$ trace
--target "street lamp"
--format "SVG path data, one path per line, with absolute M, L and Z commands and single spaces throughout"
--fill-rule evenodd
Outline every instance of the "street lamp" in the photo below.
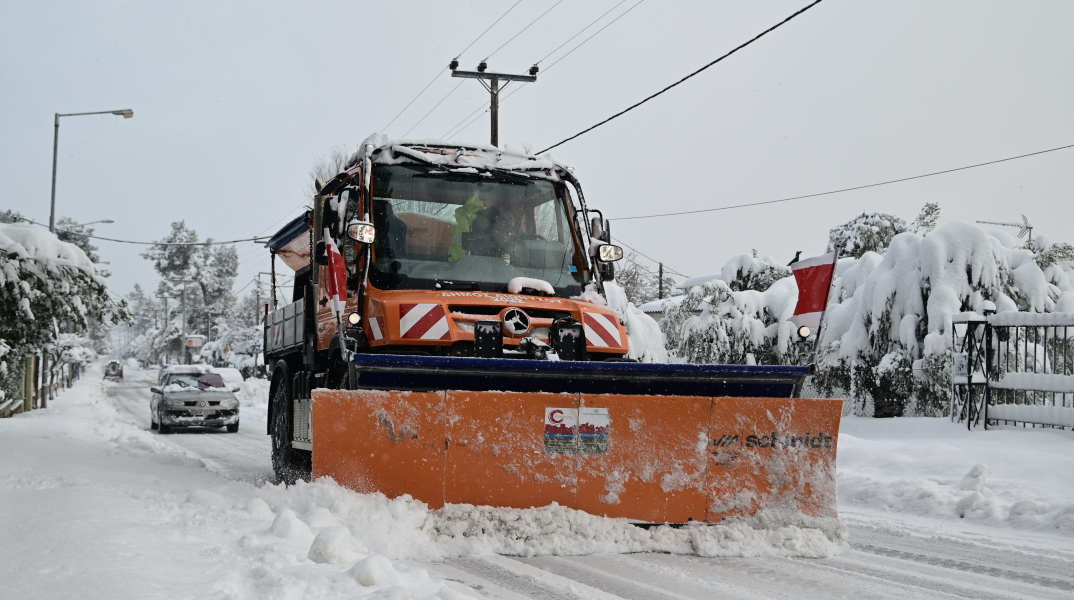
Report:
M 132 109 L 122 109 L 120 110 L 104 111 L 60 114 L 62 113 L 55 113 L 54 128 L 54 148 L 52 178 L 51 201 L 49 226 L 50 232 L 55 232 L 55 200 L 58 145 L 58 137 L 60 122 L 60 117 L 106 114 L 112 114 L 129 118 L 133 118 L 134 114 Z

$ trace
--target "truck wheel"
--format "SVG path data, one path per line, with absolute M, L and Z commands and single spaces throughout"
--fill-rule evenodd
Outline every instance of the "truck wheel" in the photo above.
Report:
M 291 423 L 293 408 L 286 380 L 281 380 L 277 385 L 272 401 L 272 465 L 278 483 L 294 484 L 296 480 L 296 474 L 293 465 L 293 452 L 291 444 L 293 427 Z

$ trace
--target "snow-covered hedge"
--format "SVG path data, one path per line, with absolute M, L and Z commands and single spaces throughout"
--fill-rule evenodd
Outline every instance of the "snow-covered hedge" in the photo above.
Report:
M 905 231 L 891 237 L 889 247 L 880 242 L 858 255 L 840 259 L 832 299 L 817 358 L 820 373 L 812 381 L 817 392 L 856 399 L 855 410 L 861 414 L 888 416 L 907 414 L 939 415 L 947 408 L 950 392 L 951 315 L 982 311 L 991 302 L 999 313 L 1020 311 L 1029 313 L 1074 312 L 1074 247 L 1054 243 L 1042 235 L 1024 246 L 1007 234 L 987 231 L 974 224 L 953 222 L 925 235 Z M 797 364 L 805 358 L 806 347 L 793 338 L 789 319 L 798 297 L 793 278 L 780 279 L 762 291 L 740 285 L 770 261 L 749 261 L 750 254 L 733 258 L 724 270 L 665 306 L 665 317 L 661 324 L 674 354 L 690 363 Z M 861 249 L 863 237 L 848 234 L 873 226 L 880 216 L 866 215 L 834 231 L 833 246 Z
M 111 321 L 126 317 L 125 303 L 116 304 L 109 299 L 104 281 L 87 255 L 76 245 L 60 241 L 55 235 L 41 228 L 22 223 L 0 223 L 0 354 L 6 354 L 9 359 L 47 350 L 54 361 L 86 362 L 88 354 L 79 349 L 89 345 L 70 339 L 59 345 L 61 323 L 77 331 L 84 331 L 96 322 Z M 4 357 L 0 355 L 0 378 L 4 377 Z

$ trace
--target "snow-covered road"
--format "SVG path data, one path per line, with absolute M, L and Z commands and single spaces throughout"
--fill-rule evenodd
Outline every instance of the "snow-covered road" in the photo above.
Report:
M 271 440 L 266 434 L 266 413 L 262 405 L 243 406 L 240 412 L 240 430 L 236 433 L 228 433 L 222 428 L 200 428 L 172 430 L 179 433 L 165 435 L 167 442 L 182 447 L 200 458 L 209 470 L 234 480 L 259 484 L 275 481 L 270 459 Z M 105 391 L 121 410 L 130 415 L 134 421 L 144 421 L 144 427 L 148 430 L 151 379 L 142 377 L 106 387 Z
M 0 597 L 205 598 L 563 598 L 691 599 L 734 598 L 1068 598 L 1074 596 L 1074 507 L 1069 501 L 1069 476 L 1042 483 L 1037 469 L 1070 473 L 1074 442 L 1070 432 L 999 432 L 1018 443 L 988 453 L 983 436 L 963 436 L 938 420 L 885 424 L 889 428 L 909 424 L 910 432 L 878 434 L 874 420 L 850 421 L 844 425 L 840 453 L 841 512 L 849 530 L 849 545 L 791 527 L 695 528 L 649 532 L 559 508 L 489 511 L 465 507 L 435 512 L 412 500 L 357 494 L 326 481 L 286 488 L 272 484 L 264 406 L 254 389 L 244 401 L 240 433 L 189 432 L 161 435 L 148 429 L 149 373 L 120 383 L 85 381 L 58 397 L 50 408 L 0 422 Z M 992 480 L 973 464 L 988 461 Z M 915 437 L 910 444 L 898 445 L 900 437 Z

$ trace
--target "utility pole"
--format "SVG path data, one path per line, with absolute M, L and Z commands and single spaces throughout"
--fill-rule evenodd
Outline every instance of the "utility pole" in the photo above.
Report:
M 171 297 L 164 295 L 157 295 L 157 297 L 163 300 L 164 306 L 163 322 L 160 328 L 163 332 L 168 327 L 170 320 L 170 313 L 168 309 L 168 299 L 176 299 L 176 297 Z M 165 365 L 170 357 L 170 353 L 166 345 L 165 350 Z
M 664 295 L 664 270 L 662 261 L 659 265 L 658 280 L 659 278 L 658 291 L 658 299 L 663 299 Z
M 491 146 L 498 146 L 498 114 L 499 94 L 511 81 L 528 82 L 535 82 L 538 68 L 535 63 L 529 70 L 529 75 L 520 75 L 500 73 L 486 72 L 487 64 L 484 60 L 479 64 L 476 71 L 457 71 L 458 63 L 457 58 L 452 60 L 449 66 L 452 72 L 452 77 L 473 78 L 478 79 L 490 94 L 491 138 Z M 504 82 L 503 87 L 499 86 L 502 80 Z
M 189 354 L 187 348 L 187 337 L 186 300 L 186 285 L 193 282 L 193 280 L 168 280 L 168 282 L 182 284 L 181 300 L 182 306 L 182 330 L 181 334 L 182 356 L 182 364 L 190 364 Z

